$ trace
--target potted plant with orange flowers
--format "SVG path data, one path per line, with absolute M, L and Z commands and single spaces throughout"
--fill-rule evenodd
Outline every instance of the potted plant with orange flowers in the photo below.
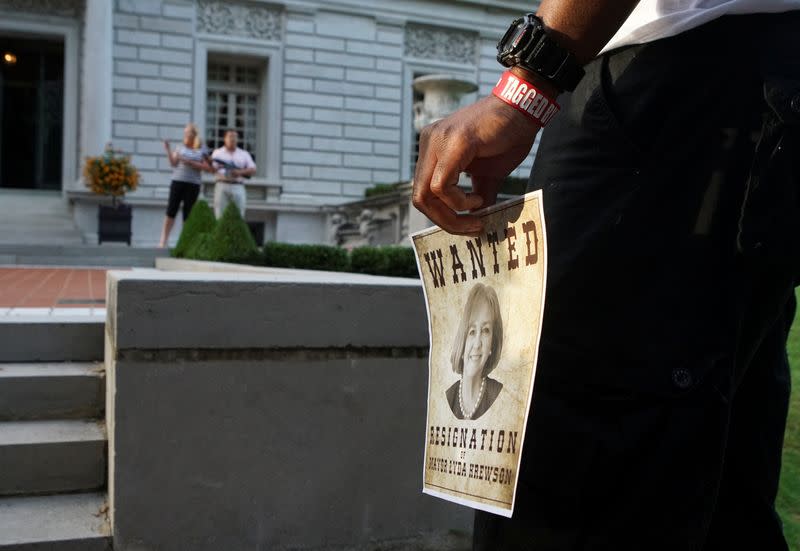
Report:
M 126 192 L 135 190 L 139 182 L 139 173 L 128 156 L 119 151 L 115 151 L 109 142 L 102 156 L 86 158 L 83 170 L 85 185 L 94 193 L 111 197 L 111 205 L 99 204 L 98 217 L 98 239 L 101 244 L 105 241 L 120 241 L 131 245 L 131 229 L 132 213 L 131 206 L 119 200 Z

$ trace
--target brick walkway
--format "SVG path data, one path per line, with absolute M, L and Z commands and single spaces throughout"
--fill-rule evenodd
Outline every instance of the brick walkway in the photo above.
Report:
M 105 283 L 107 269 L 35 268 L 0 268 L 0 315 L 7 315 L 14 312 L 10 309 L 22 309 L 27 313 L 55 313 L 65 308 L 77 314 L 79 309 L 84 313 L 94 313 L 105 308 Z

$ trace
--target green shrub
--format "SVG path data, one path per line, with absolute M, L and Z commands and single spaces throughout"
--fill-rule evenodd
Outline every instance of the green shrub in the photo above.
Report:
M 257 246 L 248 226 L 242 218 L 237 207 L 234 203 L 230 203 L 212 231 L 206 239 L 199 243 L 195 251 L 196 259 L 220 262 L 247 263 L 253 263 L 258 261 L 259 252 Z
M 397 246 L 365 247 L 356 248 L 350 254 L 344 249 L 334 246 L 322 245 L 292 244 L 271 242 L 264 245 L 262 261 L 265 266 L 298 269 L 320 270 L 341 272 L 346 271 L 366 274 L 399 277 L 418 278 L 418 274 L 415 253 L 410 247 Z M 247 227 L 233 205 L 229 206 L 213 231 L 199 234 L 193 241 L 186 254 L 187 258 L 210 261 L 248 263 L 256 263 L 257 248 Z
M 351 253 L 351 271 L 359 273 L 388 276 L 417 278 L 418 273 L 415 253 L 412 248 L 400 246 L 384 246 L 380 247 L 361 247 L 353 249 Z
M 205 233 L 198 234 L 192 241 L 185 253 L 184 258 L 195 260 L 211 260 L 206 257 L 210 254 L 208 251 L 208 246 L 211 236 L 211 232 L 203 232 Z
M 213 211 L 207 203 L 202 200 L 198 200 L 194 205 L 188 217 L 183 226 L 182 230 L 175 248 L 171 251 L 171 255 L 178 258 L 189 257 L 188 252 L 192 247 L 197 237 L 204 233 L 210 232 L 214 229 L 216 221 Z
M 263 258 L 265 266 L 290 268 L 335 271 L 347 271 L 349 266 L 347 251 L 338 247 L 323 245 L 298 245 L 273 242 L 265 244 Z
M 366 189 L 365 190 L 365 198 L 368 198 L 380 195 L 396 192 L 400 186 L 404 184 L 404 182 L 396 182 L 398 183 L 384 184 L 376 184 Z

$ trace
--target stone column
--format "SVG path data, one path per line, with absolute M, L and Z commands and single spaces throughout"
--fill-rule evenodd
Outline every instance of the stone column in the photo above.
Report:
M 112 112 L 113 46 L 113 2 L 106 0 L 86 0 L 83 35 L 81 88 L 80 134 L 80 159 L 82 164 L 84 157 L 101 153 L 111 138 Z

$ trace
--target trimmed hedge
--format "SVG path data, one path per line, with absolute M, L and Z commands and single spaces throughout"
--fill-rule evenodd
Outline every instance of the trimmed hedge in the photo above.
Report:
M 247 225 L 234 204 L 228 205 L 222 217 L 215 222 L 211 210 L 205 202 L 198 202 L 187 220 L 178 245 L 173 252 L 173 256 L 196 260 L 250 264 L 261 264 L 272 267 L 347 272 L 387 276 L 418 278 L 415 254 L 412 248 L 400 246 L 360 247 L 349 253 L 346 249 L 335 246 L 270 242 L 264 245 L 263 252 L 260 252 Z M 207 214 L 212 215 L 209 222 Z
M 194 259 L 219 262 L 248 263 L 258 263 L 259 250 L 248 226 L 242 218 L 238 209 L 234 203 L 230 203 L 214 228 L 202 242 L 197 245 Z
M 211 259 L 206 257 L 210 254 L 208 251 L 208 246 L 211 236 L 211 232 L 204 232 L 195 237 L 187 249 L 185 254 L 185 258 L 196 260 L 209 260 Z
M 418 278 L 415 254 L 412 248 L 399 246 L 361 247 L 354 249 L 349 256 L 346 250 L 338 247 L 323 245 L 299 245 L 272 242 L 265 244 L 263 257 L 265 266 L 330 271 L 346 271 L 367 274 L 400 277 Z
M 195 242 L 198 236 L 204 233 L 213 231 L 216 221 L 214 214 L 210 206 L 203 200 L 198 200 L 194 205 L 183 227 L 175 248 L 171 251 L 171 255 L 178 258 L 191 257 L 188 253 L 195 246 Z
M 332 271 L 347 271 L 349 267 L 349 262 L 347 251 L 338 247 L 322 245 L 296 245 L 283 243 L 271 242 L 264 245 L 263 259 L 265 266 Z
M 376 184 L 366 189 L 364 193 L 365 198 L 368 198 L 376 196 L 395 192 L 402 183 L 401 181 L 400 183 L 386 184 Z
M 414 250 L 410 247 L 396 246 L 383 246 L 381 247 L 361 247 L 353 249 L 351 253 L 351 272 L 386 276 L 419 278 Z

